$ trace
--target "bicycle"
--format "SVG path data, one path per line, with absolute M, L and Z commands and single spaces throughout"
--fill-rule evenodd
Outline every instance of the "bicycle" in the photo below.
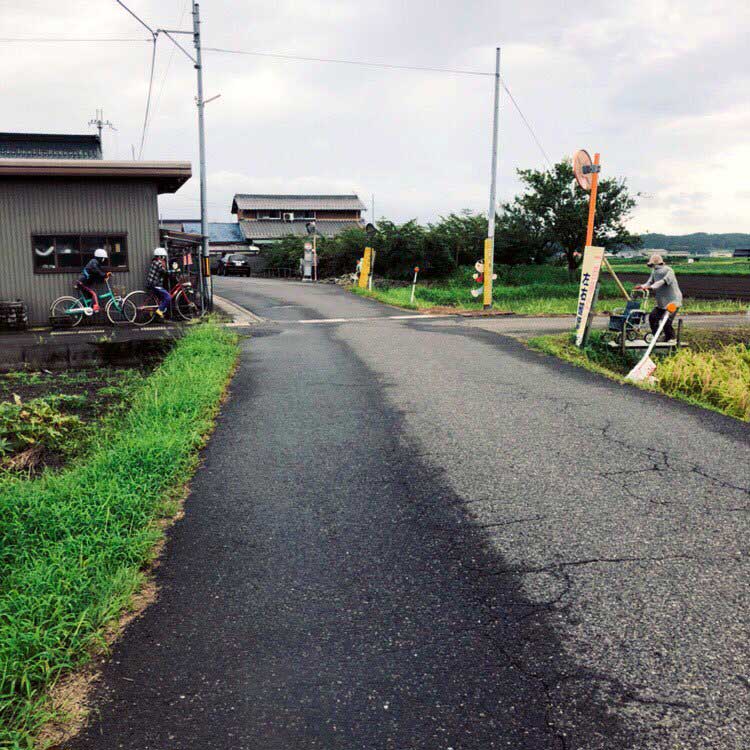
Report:
M 183 277 L 179 277 L 173 287 L 169 292 L 171 297 L 170 310 L 172 318 L 176 317 L 186 321 L 201 316 L 203 312 L 200 295 L 193 287 L 191 282 Z M 133 315 L 130 322 L 137 326 L 145 326 L 153 321 L 160 303 L 159 297 L 152 292 L 143 290 L 136 290 L 127 295 L 124 302 L 129 303 L 128 309 Z M 170 270 L 169 274 L 176 273 Z
M 55 299 L 50 308 L 50 317 L 53 323 L 63 321 L 72 328 L 78 326 L 84 317 L 91 317 L 104 311 L 108 319 L 112 325 L 123 325 L 129 323 L 136 313 L 133 304 L 127 302 L 127 297 L 115 294 L 110 285 L 111 272 L 105 276 L 104 282 L 108 291 L 97 295 L 99 303 L 98 309 L 94 309 L 94 299 L 89 296 L 85 290 L 80 289 L 80 296 L 65 295 Z

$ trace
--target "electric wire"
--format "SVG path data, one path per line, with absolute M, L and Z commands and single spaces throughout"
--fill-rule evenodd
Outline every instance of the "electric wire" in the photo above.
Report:
M 154 112 L 158 111 L 169 72 L 174 58 L 176 47 L 172 44 L 168 61 L 162 79 L 160 88 L 154 106 Z M 177 24 L 178 29 L 181 26 L 190 1 L 191 0 L 185 0 L 180 18 Z
M 203 47 L 203 51 L 295 61 L 330 63 L 384 69 L 416 71 L 487 77 L 495 77 L 493 72 L 423 66 L 405 65 L 367 61 L 292 55 L 288 54 L 261 52 L 214 47 Z M 29 42 L 146 42 L 153 40 L 128 38 L 53 38 L 30 37 L 26 38 L 0 38 L 0 43 Z M 553 167 L 551 160 L 534 128 L 516 100 L 503 77 L 500 78 L 503 88 L 548 166 Z M 120 5 L 152 34 L 157 35 L 148 25 L 119 0 L 114 0 Z M 160 101 L 174 52 L 173 48 L 157 100 Z
M 138 43 L 151 42 L 151 39 L 141 38 L 96 37 L 82 37 L 78 38 L 66 37 L 0 37 L 0 43 L 99 43 Z
M 533 128 L 521 109 L 502 77 L 500 78 L 503 87 L 519 115 L 526 126 L 533 139 L 540 151 L 544 159 L 547 163 L 550 169 L 553 169 L 553 165 L 547 153 L 541 143 Z
M 266 57 L 298 61 L 345 64 L 354 66 L 402 70 L 449 73 L 449 74 L 494 77 L 495 73 L 469 70 L 405 65 L 352 60 L 299 56 L 286 54 L 236 50 L 212 47 L 203 47 L 203 52 L 213 52 L 251 56 Z
M 224 48 L 204 47 L 203 51 L 281 59 L 285 60 L 343 64 L 364 67 L 443 73 L 458 75 L 465 75 L 489 77 L 494 77 L 496 73 L 490 72 L 458 69 L 416 66 L 374 62 L 370 61 L 311 57 L 286 54 L 237 50 L 233 50 Z M 519 115 L 547 164 L 552 168 L 552 162 L 528 119 L 521 109 L 502 76 L 500 78 L 502 86 Z
M 122 8 L 134 18 L 144 27 L 149 31 L 152 36 L 156 37 L 156 32 L 142 19 L 134 12 L 120 0 L 115 0 Z
M 150 73 L 143 127 L 139 151 L 139 160 L 141 160 L 143 152 L 146 135 L 149 122 L 150 107 L 153 88 L 157 47 L 157 37 L 155 34 L 153 42 Z

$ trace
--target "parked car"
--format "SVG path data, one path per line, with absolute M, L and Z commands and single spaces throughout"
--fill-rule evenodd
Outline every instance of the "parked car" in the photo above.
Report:
M 217 270 L 218 275 L 238 275 L 251 276 L 251 266 L 248 254 L 238 253 L 232 253 L 224 256 L 219 260 Z

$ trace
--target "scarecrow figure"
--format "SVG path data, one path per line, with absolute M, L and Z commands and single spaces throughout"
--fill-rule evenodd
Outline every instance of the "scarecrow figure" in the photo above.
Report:
M 482 294 L 484 281 L 484 264 L 483 260 L 478 260 L 475 264 L 476 273 L 474 273 L 472 277 L 480 287 L 471 290 L 471 295 L 476 298 Z M 493 274 L 492 277 L 493 281 L 497 279 L 497 274 Z

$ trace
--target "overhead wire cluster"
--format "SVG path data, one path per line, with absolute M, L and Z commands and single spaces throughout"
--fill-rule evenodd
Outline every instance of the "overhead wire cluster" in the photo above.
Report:
M 295 55 L 291 54 L 232 49 L 219 47 L 203 47 L 203 52 L 267 58 L 281 60 L 335 64 L 365 67 L 377 69 L 400 70 L 466 76 L 495 77 L 495 73 L 485 71 L 377 62 L 372 61 Z M 186 52 L 167 31 L 160 29 L 154 30 L 120 0 L 114 0 L 144 27 L 151 35 L 151 39 L 127 38 L 80 38 L 48 37 L 0 38 L 0 42 L 152 42 L 153 46 L 146 104 L 139 154 L 141 158 L 148 128 L 156 58 L 157 39 L 160 33 L 166 34 L 175 45 Z M 549 168 L 553 167 L 552 162 L 539 137 L 502 76 L 500 80 L 503 88 Z M 162 82 L 157 102 L 160 101 L 174 52 L 173 48 Z M 186 0 L 179 24 L 186 13 L 188 0 Z

